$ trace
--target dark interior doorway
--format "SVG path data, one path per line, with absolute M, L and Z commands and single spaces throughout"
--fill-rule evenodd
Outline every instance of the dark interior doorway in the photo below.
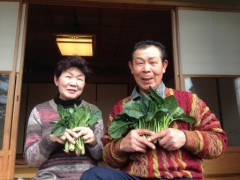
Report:
M 135 9 L 132 7 L 127 8 L 103 7 L 69 6 L 46 5 L 30 4 L 29 6 L 26 47 L 25 56 L 24 75 L 23 82 L 29 83 L 44 82 L 52 82 L 52 73 L 57 61 L 62 58 L 58 49 L 54 38 L 54 34 L 59 33 L 75 33 L 92 34 L 96 35 L 96 48 L 94 57 L 86 57 L 93 71 L 93 77 L 89 80 L 94 83 L 105 82 L 109 83 L 128 82 L 130 74 L 128 69 L 127 62 L 130 58 L 131 49 L 137 41 L 148 39 L 157 40 L 161 42 L 167 47 L 168 53 L 168 58 L 170 62 L 167 73 L 165 74 L 164 81 L 167 82 L 174 77 L 173 72 L 172 38 L 171 15 L 170 9 Z
M 93 73 L 88 83 L 97 84 L 127 84 L 130 92 L 135 84 L 128 68 L 127 63 L 131 56 L 131 49 L 137 41 L 148 39 L 160 41 L 166 46 L 168 53 L 169 66 L 163 80 L 168 87 L 174 87 L 173 53 L 171 11 L 170 9 L 156 9 L 125 7 L 124 8 L 107 6 L 108 7 L 74 6 L 44 5 L 30 3 L 29 6 L 24 65 L 23 86 L 22 97 L 28 98 L 29 90 L 29 83 L 34 85 L 43 84 L 46 88 L 53 83 L 53 73 L 55 65 L 62 57 L 58 49 L 54 38 L 54 34 L 59 33 L 75 33 L 94 34 L 96 37 L 96 48 L 94 57 L 84 57 L 89 63 Z M 24 141 L 24 131 L 29 114 L 29 104 L 22 102 L 20 113 L 25 115 L 19 121 L 19 138 L 17 148 L 17 154 L 22 154 Z M 49 91 L 49 94 L 55 92 Z M 40 100 L 39 97 L 35 97 Z

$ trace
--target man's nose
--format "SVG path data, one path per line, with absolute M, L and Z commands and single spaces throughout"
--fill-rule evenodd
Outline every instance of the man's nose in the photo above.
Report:
M 144 66 L 144 71 L 150 71 L 151 67 L 152 66 L 148 63 L 145 63 Z

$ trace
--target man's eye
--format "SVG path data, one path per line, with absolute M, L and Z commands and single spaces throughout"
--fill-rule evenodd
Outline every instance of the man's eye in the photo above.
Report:
M 153 65 L 156 64 L 158 63 L 156 61 L 153 61 L 149 63 Z
M 136 62 L 137 65 L 142 65 L 144 63 L 142 62 Z

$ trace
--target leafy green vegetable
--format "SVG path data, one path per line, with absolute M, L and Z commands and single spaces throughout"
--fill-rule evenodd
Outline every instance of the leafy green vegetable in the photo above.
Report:
M 102 115 L 100 110 L 93 110 L 89 105 L 86 109 L 84 106 L 80 106 L 74 105 L 74 107 L 70 108 L 63 108 L 60 104 L 59 106 L 58 104 L 57 109 L 61 120 L 52 122 L 54 125 L 51 132 L 57 136 L 62 136 L 66 129 L 72 129 L 76 127 L 88 127 L 93 125 L 97 123 L 97 121 Z M 70 151 L 75 151 L 76 155 L 78 156 L 84 154 L 85 154 L 85 149 L 83 140 L 81 137 L 77 139 L 75 144 L 69 143 L 71 142 L 66 141 L 64 145 L 64 151 L 68 153 Z
M 157 132 L 168 128 L 171 123 L 176 120 L 181 120 L 190 123 L 196 122 L 194 118 L 185 114 L 182 108 L 178 106 L 178 104 L 174 96 L 172 94 L 164 99 L 159 95 L 157 93 L 151 86 L 150 88 L 150 94 L 143 94 L 139 100 L 135 101 L 131 101 L 127 103 L 123 106 L 123 112 L 119 113 L 116 118 L 113 119 L 108 131 L 110 136 L 115 139 L 121 137 L 125 134 L 132 129 L 138 129 L 145 128 Z

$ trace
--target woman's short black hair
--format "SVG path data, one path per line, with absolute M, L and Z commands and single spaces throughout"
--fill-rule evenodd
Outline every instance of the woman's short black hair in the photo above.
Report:
M 86 80 L 88 79 L 91 73 L 92 73 L 90 67 L 89 69 L 87 61 L 83 58 L 79 56 L 71 56 L 63 59 L 58 62 L 54 72 L 54 74 L 58 80 L 59 76 L 60 77 L 63 72 L 72 67 L 75 67 L 79 69 L 85 76 Z
M 166 49 L 164 45 L 157 41 L 149 40 L 142 40 L 144 41 L 137 42 L 133 48 L 132 53 L 132 57 L 133 59 L 133 55 L 136 50 L 140 49 L 144 49 L 149 47 L 150 46 L 154 46 L 158 48 L 161 53 L 162 57 L 160 57 L 162 61 L 166 60 L 167 58 L 167 54 Z

